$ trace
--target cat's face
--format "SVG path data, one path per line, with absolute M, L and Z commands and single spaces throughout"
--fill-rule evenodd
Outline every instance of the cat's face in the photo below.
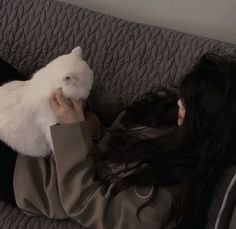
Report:
M 89 94 L 92 87 L 93 81 L 93 73 L 86 62 L 82 58 L 82 52 L 80 47 L 76 47 L 78 48 L 73 49 L 71 53 L 66 55 L 61 56 L 57 58 L 48 64 L 45 68 L 51 70 L 50 81 L 53 83 L 54 87 L 53 89 L 62 88 L 64 95 L 69 98 L 79 99 L 82 98 L 87 98 Z

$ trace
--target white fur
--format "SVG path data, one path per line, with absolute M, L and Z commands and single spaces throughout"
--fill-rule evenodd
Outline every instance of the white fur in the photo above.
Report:
M 32 156 L 47 156 L 53 149 L 49 126 L 57 123 L 56 118 L 49 106 L 48 99 L 54 89 L 62 88 L 64 95 L 68 98 L 72 98 L 77 100 L 81 98 L 87 98 L 92 87 L 93 81 L 93 72 L 82 58 L 82 52 L 79 46 L 69 54 L 61 56 L 57 58 L 35 73 L 31 79 L 26 81 L 14 81 L 7 83 L 0 87 L 0 139 L 17 151 L 22 154 Z

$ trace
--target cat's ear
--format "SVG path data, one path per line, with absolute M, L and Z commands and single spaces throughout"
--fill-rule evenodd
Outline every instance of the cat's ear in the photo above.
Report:
M 82 57 L 82 50 L 79 45 L 78 47 L 74 48 L 71 53 L 74 55 L 79 56 L 81 59 Z

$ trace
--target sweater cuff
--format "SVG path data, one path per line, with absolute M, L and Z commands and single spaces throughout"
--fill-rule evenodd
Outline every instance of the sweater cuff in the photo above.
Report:
M 90 148 L 92 144 L 91 135 L 89 129 L 88 124 L 85 120 L 84 122 L 79 122 L 68 124 L 64 124 L 54 125 L 50 126 L 51 137 L 53 142 L 54 152 L 57 154 L 61 154 L 61 153 L 65 154 L 68 149 L 68 147 L 72 148 L 82 146 L 86 146 L 87 150 L 86 151 Z

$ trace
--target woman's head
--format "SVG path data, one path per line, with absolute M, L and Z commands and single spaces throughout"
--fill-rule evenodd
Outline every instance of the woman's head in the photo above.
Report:
M 184 79 L 180 87 L 180 94 L 182 105 L 185 111 L 183 126 L 192 132 L 196 136 L 208 132 L 214 133 L 220 130 L 227 128 L 227 126 L 231 126 L 235 124 L 236 110 L 236 62 L 230 61 L 218 56 L 211 54 L 209 54 L 202 57 L 202 58 L 193 71 L 188 74 Z
M 165 128 L 172 127 L 176 125 L 177 119 L 177 110 L 178 108 L 176 102 L 178 98 L 176 93 L 166 89 L 162 88 L 158 88 L 155 92 L 145 94 L 140 100 L 135 102 L 126 108 L 126 112 L 121 121 L 122 125 L 126 128 L 130 128 L 138 126 L 144 126 L 156 128 Z
M 109 144 L 109 148 L 104 155 L 108 161 L 126 163 L 137 163 L 133 173 L 126 177 L 122 178 L 118 189 L 126 188 L 132 185 L 139 185 L 143 186 L 154 185 L 156 191 L 161 187 L 165 187 L 170 189 L 177 186 L 179 191 L 172 195 L 174 198 L 172 209 L 176 219 L 184 219 L 182 225 L 187 226 L 179 228 L 201 228 L 199 225 L 205 221 L 200 219 L 204 218 L 215 185 L 222 172 L 236 149 L 235 139 L 236 127 L 236 62 L 226 60 L 215 55 L 205 55 L 196 66 L 184 79 L 180 87 L 180 99 L 173 93 L 165 93 L 164 97 L 157 95 L 148 96 L 127 108 L 126 116 L 124 116 L 123 123 L 127 128 L 139 125 L 150 126 L 156 128 L 169 127 L 169 124 L 176 126 L 178 113 L 178 123 L 181 128 L 171 128 L 174 130 L 165 135 L 150 139 L 140 139 L 134 136 L 129 136 L 126 128 L 114 134 Z M 166 122 L 165 116 L 166 112 L 171 114 L 171 122 Z M 193 221 L 196 223 L 195 227 L 191 226 Z M 177 100 L 178 100 L 179 113 L 177 109 Z M 176 189 L 172 189 L 174 193 Z
M 185 131 L 185 136 L 184 141 L 190 143 L 189 155 L 196 163 L 189 175 L 187 181 L 184 185 L 185 192 L 185 196 L 187 203 L 183 210 L 186 217 L 185 225 L 192 220 L 196 220 L 203 223 L 207 210 L 215 186 L 220 176 L 225 168 L 234 157 L 236 146 L 235 142 L 236 130 L 236 60 L 211 54 L 207 54 L 201 58 L 200 62 L 196 66 L 183 80 L 180 87 L 179 114 L 179 123 Z M 191 210 L 195 204 L 196 210 Z

